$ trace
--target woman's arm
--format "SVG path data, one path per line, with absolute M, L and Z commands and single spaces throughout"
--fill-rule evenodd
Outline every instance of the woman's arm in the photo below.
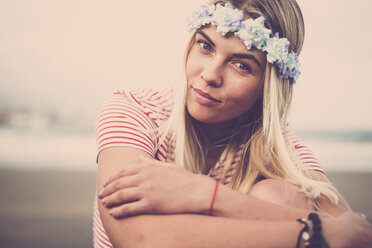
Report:
M 206 214 L 209 210 L 209 206 L 214 185 L 213 179 L 207 176 L 193 174 L 184 170 L 178 166 L 174 166 L 174 169 L 163 168 L 170 164 L 150 159 L 141 164 L 133 164 L 129 165 L 131 173 L 138 177 L 128 177 L 128 171 L 122 171 L 111 176 L 109 181 L 110 185 L 104 189 L 102 196 L 107 207 L 127 202 L 132 202 L 112 209 L 113 215 L 117 217 L 122 217 L 135 214 L 148 213 L 201 213 Z M 220 185 L 218 190 L 213 214 L 219 216 L 233 218 L 237 218 L 256 219 L 262 213 L 266 218 L 271 218 L 274 220 L 285 217 L 280 212 L 279 215 L 272 214 L 268 215 L 260 210 L 258 213 L 252 213 L 252 209 L 247 207 L 258 199 L 241 194 L 225 186 Z M 264 180 L 253 187 L 249 194 L 264 200 L 282 205 L 286 205 L 298 208 L 309 208 L 306 198 L 303 193 L 299 193 L 296 187 L 279 180 L 274 180 L 274 183 L 266 182 L 271 180 Z M 308 165 L 310 170 L 314 169 L 321 170 L 319 163 L 311 151 L 293 132 L 287 131 L 287 139 L 290 139 L 303 162 Z M 337 191 L 340 200 L 337 205 L 331 203 L 328 199 L 320 197 L 317 202 L 322 212 L 336 216 L 350 209 L 345 201 Z M 315 180 L 329 182 L 324 173 L 313 170 L 307 175 Z M 133 183 L 141 186 L 135 190 L 131 187 Z M 256 206 L 257 202 L 252 204 Z M 140 180 L 137 179 L 141 176 Z
M 142 163 L 132 164 L 127 165 L 124 169 L 109 178 L 106 182 L 108 184 L 99 195 L 104 205 L 109 208 L 113 216 L 117 218 L 130 216 L 137 214 L 180 214 L 185 213 L 208 214 L 215 184 L 214 180 L 208 176 L 191 173 L 177 166 L 151 159 L 144 159 Z M 302 216 L 307 213 L 302 208 L 307 208 L 298 204 L 286 204 L 286 196 L 291 201 L 302 201 L 306 203 L 306 198 L 296 187 L 282 181 L 276 180 L 277 182 L 269 187 L 261 187 L 258 195 L 256 185 L 254 190 L 256 198 L 249 195 L 240 193 L 226 186 L 220 184 L 215 201 L 213 215 L 215 216 L 242 219 L 277 220 L 292 220 Z M 329 206 L 330 210 L 342 212 L 338 206 Z M 274 200 L 276 198 L 282 198 L 279 202 Z M 283 188 L 283 192 L 280 192 L 279 188 Z M 271 204 L 267 202 L 272 202 L 277 204 Z M 293 197 L 298 194 L 300 197 Z M 270 181 L 265 179 L 263 182 Z
M 191 214 L 169 215 L 142 215 L 120 219 L 116 219 L 109 215 L 110 208 L 106 208 L 99 202 L 99 210 L 106 232 L 115 247 L 255 247 L 259 246 L 266 247 L 294 247 L 301 225 L 294 220 L 300 217 L 306 217 L 310 211 L 299 209 L 291 209 L 268 203 L 251 197 L 251 201 L 243 201 L 237 205 L 248 204 L 244 206 L 252 211 L 252 218 L 260 219 L 275 215 L 277 219 L 289 219 L 289 221 L 248 221 L 229 218 L 215 217 Z M 103 184 L 106 179 L 128 165 L 139 162 L 139 156 L 146 153 L 132 148 L 118 147 L 116 148 L 107 148 L 100 153 L 97 180 L 97 189 L 100 193 Z M 342 229 L 336 233 L 329 231 L 335 220 L 321 216 L 325 223 L 325 231 L 327 238 L 346 244 L 351 239 L 362 235 L 365 242 L 371 242 L 369 226 L 354 216 L 354 225 L 342 224 L 337 223 L 337 227 Z M 335 235 L 341 235 L 345 231 L 349 234 L 336 239 L 331 239 Z M 348 230 L 354 226 L 360 228 Z M 221 187 L 221 193 L 225 188 Z
M 115 247 L 149 247 L 153 248 L 158 247 L 164 248 L 168 247 L 175 248 L 182 247 L 189 248 L 198 247 L 202 248 L 235 247 L 294 247 L 297 236 L 301 228 L 300 224 L 294 221 L 282 222 L 276 222 L 273 226 L 271 222 L 255 221 L 248 222 L 234 219 L 220 218 L 198 215 L 139 215 L 141 216 L 131 217 L 125 219 L 117 220 L 115 234 L 111 232 L 109 236 Z
M 109 208 L 104 207 L 99 201 L 99 211 L 107 234 L 115 247 L 253 247 L 258 244 L 269 247 L 273 245 L 280 247 L 287 247 L 294 246 L 297 234 L 302 226 L 294 221 L 284 222 L 279 222 L 274 226 L 267 222 L 247 222 L 233 219 L 221 218 L 199 215 L 143 215 L 120 219 L 116 219 L 109 215 Z M 139 162 L 139 156 L 146 153 L 132 148 L 119 147 L 117 148 L 109 148 L 102 151 L 99 156 L 99 165 L 97 177 L 97 190 L 100 191 L 105 180 L 110 176 L 126 166 L 126 165 Z M 271 236 L 272 240 L 267 239 L 266 235 L 261 235 L 265 232 Z M 299 213 L 298 217 L 303 215 Z

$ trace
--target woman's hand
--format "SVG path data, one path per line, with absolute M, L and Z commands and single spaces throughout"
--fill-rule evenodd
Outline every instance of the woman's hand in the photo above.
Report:
M 325 238 L 331 247 L 348 247 L 357 248 L 372 247 L 372 230 L 371 226 L 362 215 L 350 211 L 346 211 L 337 217 L 332 217 L 326 218 L 322 221 L 324 227 L 323 232 Z
M 104 184 L 104 189 L 100 192 L 99 197 L 103 205 L 111 209 L 110 214 L 116 218 L 120 218 L 140 214 L 164 214 L 187 213 L 206 213 L 208 210 L 215 184 L 213 179 L 203 175 L 191 173 L 182 168 L 170 163 L 165 163 L 145 157 L 141 157 L 142 163 L 127 166 L 122 170 L 108 179 Z

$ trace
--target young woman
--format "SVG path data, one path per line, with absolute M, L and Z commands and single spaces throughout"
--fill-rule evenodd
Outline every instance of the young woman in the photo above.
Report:
M 371 227 L 359 214 L 352 213 L 347 205 L 327 179 L 322 169 L 311 152 L 289 129 L 286 119 L 291 100 L 293 85 L 299 76 L 298 55 L 301 50 L 304 34 L 303 18 L 295 0 L 227 0 L 214 2 L 210 5 L 199 8 L 189 20 L 189 28 L 193 33 L 186 53 L 185 70 L 185 82 L 179 82 L 175 91 L 163 92 L 151 90 L 117 92 L 105 106 L 98 117 L 97 128 L 98 153 L 97 198 L 94 220 L 95 247 L 294 247 L 326 247 L 327 243 L 333 247 L 365 247 L 372 244 Z

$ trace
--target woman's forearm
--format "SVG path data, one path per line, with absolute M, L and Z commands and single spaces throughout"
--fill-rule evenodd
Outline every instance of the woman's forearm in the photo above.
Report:
M 302 227 L 295 219 L 301 217 L 306 217 L 310 211 L 306 210 L 285 207 L 263 201 L 234 191 L 225 186 L 220 185 L 213 212 L 220 217 L 197 214 L 176 214 L 150 215 L 144 214 L 132 217 L 116 219 L 109 215 L 110 208 L 104 207 L 99 199 L 98 205 L 100 214 L 105 230 L 115 247 L 274 247 L 294 247 L 298 233 Z M 328 240 L 342 244 L 351 240 L 361 243 L 362 237 L 366 241 L 359 246 L 355 245 L 352 247 L 367 247 L 363 244 L 371 242 L 371 227 L 360 216 L 353 214 L 347 214 L 340 218 L 326 218 L 321 214 L 321 218 L 324 223 L 324 231 Z M 139 161 L 138 157 L 144 154 L 136 149 L 125 148 L 119 149 L 106 149 L 101 153 L 97 178 L 97 193 L 102 191 L 104 181 L 122 168 Z M 341 247 L 350 247 L 346 245 Z
M 294 220 L 305 217 L 311 212 L 309 209 L 297 208 L 271 203 L 249 195 L 240 193 L 224 185 L 220 185 L 216 196 L 213 208 L 213 215 L 215 216 L 231 218 L 253 220 L 270 220 L 277 221 Z M 319 213 L 324 219 L 328 214 Z
M 133 217 L 118 219 L 113 218 L 109 213 L 110 209 L 102 205 L 102 203 L 99 199 L 98 205 L 101 219 L 103 223 L 105 230 L 115 247 L 231 247 L 257 247 L 257 243 L 264 247 L 277 246 L 290 247 L 294 245 L 296 236 L 301 227 L 295 220 L 295 216 L 287 216 L 292 220 L 287 222 L 275 222 L 275 226 L 268 222 L 244 221 L 232 218 L 214 217 L 194 214 L 168 215 L 141 215 Z M 144 153 L 135 149 L 125 148 L 116 148 L 104 150 L 101 154 L 99 160 L 97 179 L 97 192 L 101 192 L 104 181 L 122 168 L 129 164 L 138 163 L 138 157 Z M 257 210 L 253 210 L 252 219 L 265 219 L 265 214 L 271 210 L 264 210 L 263 213 L 256 216 L 259 212 L 257 207 Z M 264 203 L 258 206 L 261 210 L 265 207 L 271 209 L 279 206 L 261 201 Z M 247 201 L 247 208 L 254 208 L 254 200 L 252 201 Z M 220 187 L 218 194 L 225 192 L 224 187 Z M 273 236 L 269 240 L 267 235 L 261 235 L 266 232 Z M 217 212 L 219 204 L 217 197 L 216 202 Z M 235 201 L 241 195 L 234 195 Z
M 107 229 L 110 239 L 115 247 L 138 247 L 165 248 L 169 247 L 174 248 L 192 248 L 196 247 L 205 248 L 232 247 L 236 248 L 243 247 L 295 247 L 299 233 L 303 225 L 296 221 L 265 221 L 243 220 L 219 217 L 189 214 L 180 214 L 178 215 L 142 215 L 120 219 L 115 219 L 110 216 L 106 216 L 103 218 L 105 225 L 109 225 Z M 322 218 L 322 232 L 330 247 L 350 247 L 354 248 L 371 247 L 372 243 L 372 233 L 371 226 L 361 217 L 357 214 L 350 212 L 346 212 L 338 217 Z M 312 224 L 309 229 L 312 230 Z
M 119 218 L 128 217 L 132 215 L 145 214 L 208 214 L 210 210 L 211 201 L 214 190 L 216 184 L 215 180 L 205 175 L 193 174 L 177 167 L 151 159 L 138 164 L 129 164 L 114 175 L 110 175 L 99 195 L 101 201 L 111 212 L 114 217 Z M 279 204 L 287 204 L 282 202 L 272 201 L 271 198 L 285 198 L 284 195 L 289 195 L 292 201 L 299 193 L 296 187 L 292 186 L 293 190 L 288 190 L 291 185 L 284 185 L 285 191 L 283 197 L 281 192 L 273 194 L 271 189 L 267 192 L 262 193 L 267 201 L 245 194 L 240 193 L 219 183 L 219 187 L 216 191 L 215 203 L 212 212 L 214 216 L 230 218 L 254 220 L 294 220 L 308 215 L 310 211 L 293 207 L 293 205 L 285 206 Z M 106 173 L 113 164 L 112 162 L 99 165 L 106 168 L 98 176 L 102 179 L 100 175 Z M 104 183 L 101 179 L 98 183 L 98 188 Z M 302 200 L 306 202 L 306 197 L 303 195 Z M 274 202 L 278 204 L 268 203 L 268 201 Z M 276 188 L 281 187 L 281 182 Z
M 100 157 L 97 186 L 98 192 L 103 193 L 102 203 L 112 211 L 115 217 L 127 217 L 131 215 L 130 210 L 137 208 L 133 213 L 140 214 L 180 214 L 184 213 L 205 214 L 209 213 L 210 203 L 212 198 L 215 181 L 208 176 L 189 173 L 184 173 L 183 170 L 177 170 L 170 168 L 158 161 L 150 160 L 148 165 L 136 165 L 142 152 L 135 149 L 125 148 L 120 149 L 107 149 L 107 151 L 103 151 Z M 240 193 L 222 184 L 219 184 L 212 213 L 216 216 L 230 218 L 254 220 L 293 220 L 307 216 L 310 211 L 304 209 L 289 207 L 271 203 L 246 194 Z M 131 176 L 119 178 L 110 183 L 108 187 L 102 189 L 103 182 L 110 178 L 117 170 L 121 176 L 128 174 Z M 133 196 L 142 196 L 133 203 L 131 203 Z M 122 210 L 124 213 L 116 214 Z M 135 173 L 135 180 L 132 179 Z M 126 171 L 121 169 L 126 167 Z M 134 194 L 132 190 L 136 190 Z
M 191 215 L 143 215 L 117 220 L 113 220 L 115 228 L 110 228 L 109 236 L 115 247 L 159 247 L 163 248 L 170 247 L 175 248 L 180 247 L 190 248 L 195 247 L 212 248 L 224 247 L 294 247 L 298 233 L 302 227 L 297 221 L 279 221 L 275 222 L 263 221 L 247 221 L 218 217 L 214 217 L 189 214 Z

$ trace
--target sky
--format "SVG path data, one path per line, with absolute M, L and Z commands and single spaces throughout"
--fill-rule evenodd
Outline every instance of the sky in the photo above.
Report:
M 143 1 L 95 0 L 0 0 L 0 106 L 29 106 L 33 108 L 60 109 L 79 109 L 94 114 L 113 91 L 125 88 L 167 88 L 177 83 L 182 71 L 184 49 L 189 37 L 185 27 L 187 18 L 194 8 L 205 2 L 200 0 L 176 1 L 165 0 L 157 1 L 147 1 L 146 6 Z M 372 13 L 372 2 L 367 0 L 311 0 L 298 1 L 304 15 L 306 29 L 305 42 L 300 58 L 302 74 L 295 86 L 292 110 L 292 125 L 298 129 L 371 129 L 372 125 L 372 81 L 370 76 L 372 33 L 370 26 Z

